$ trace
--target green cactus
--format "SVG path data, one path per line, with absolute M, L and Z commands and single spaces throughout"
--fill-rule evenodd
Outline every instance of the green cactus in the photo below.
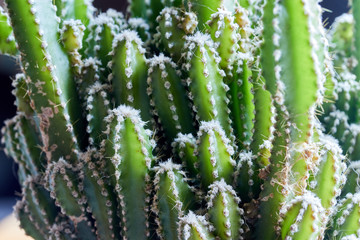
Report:
M 96 149 L 89 149 L 82 157 L 83 164 L 82 171 L 80 174 L 83 178 L 84 190 L 88 206 L 86 211 L 91 213 L 92 217 L 95 221 L 96 233 L 97 238 L 115 239 L 120 237 L 119 221 L 120 222 L 118 210 L 117 209 L 118 205 L 115 193 L 113 189 L 106 178 L 102 179 L 98 177 L 102 174 L 102 170 L 101 162 L 104 160 L 96 153 Z
M 181 219 L 180 224 L 181 231 L 179 234 L 178 238 L 186 240 L 190 239 L 197 240 L 203 240 L 207 239 L 209 240 L 213 240 L 215 239 L 214 235 L 209 231 L 212 227 L 208 221 L 206 220 L 205 216 L 196 215 L 191 210 L 188 214 Z
M 51 226 L 55 223 L 55 219 L 57 215 L 58 210 L 54 203 L 50 197 L 49 192 L 46 191 L 39 181 L 39 179 L 35 179 L 30 177 L 24 181 L 24 187 L 22 191 L 24 195 L 23 196 L 22 200 L 17 203 L 15 209 L 18 213 L 22 226 L 28 234 L 31 233 L 35 235 L 39 239 L 47 239 L 48 233 Z
M 159 163 L 159 166 L 155 168 L 156 173 L 154 181 L 156 194 L 154 197 L 152 211 L 158 216 L 156 221 L 158 225 L 157 234 L 162 239 L 176 239 L 179 233 L 179 222 L 181 218 L 185 216 L 188 211 L 194 208 L 195 200 L 193 190 L 185 181 L 186 173 L 181 171 L 181 165 L 173 164 L 170 158 L 167 162 Z
M 116 178 L 116 184 L 115 188 L 119 199 L 121 208 L 122 236 L 126 238 L 135 239 L 145 239 L 150 235 L 148 219 L 151 188 L 151 173 L 150 171 L 153 166 L 154 159 L 152 152 L 155 146 L 155 142 L 150 139 L 151 131 L 145 130 L 144 123 L 140 117 L 140 112 L 130 107 L 121 104 L 118 108 L 111 110 L 105 120 L 108 124 L 106 131 L 108 134 L 106 149 L 112 148 L 112 154 L 111 161 L 115 170 L 114 174 Z
M 87 112 L 87 120 L 88 122 L 87 131 L 89 135 L 89 141 L 90 145 L 92 145 L 96 147 L 100 147 L 102 140 L 106 138 L 105 134 L 103 133 L 106 129 L 106 124 L 103 120 L 108 114 L 109 109 L 110 101 L 109 97 L 107 93 L 111 87 L 105 84 L 101 85 L 99 82 L 95 82 L 95 84 L 88 88 L 87 93 L 88 93 L 86 106 Z
M 0 53 L 3 54 L 16 55 L 17 53 L 17 48 L 15 40 L 13 35 L 13 31 L 10 25 L 9 20 L 8 14 L 6 13 L 2 7 L 0 7 L 0 38 L 1 36 L 0 45 Z
M 19 166 L 17 174 L 22 188 L 22 196 L 15 208 L 19 220 L 26 233 L 36 239 L 264 239 L 359 239 L 360 150 L 359 71 L 359 0 L 353 0 L 352 11 L 338 18 L 327 36 L 322 21 L 319 0 L 185 0 L 146 0 L 129 1 L 128 16 L 111 9 L 104 13 L 95 9 L 90 0 L 6 0 L 7 8 L 0 10 L 0 53 L 18 58 L 22 71 L 13 81 L 15 103 L 18 112 L 14 118 L 6 121 L 1 133 L 5 151 Z
M 81 22 L 80 20 L 67 20 L 63 22 L 63 24 L 60 35 L 64 48 L 68 54 L 69 56 L 69 60 L 72 66 L 73 66 L 72 70 L 74 75 L 78 77 L 79 77 L 82 63 L 81 62 L 81 56 L 79 52 L 82 48 L 82 42 L 85 29 L 85 27 Z
M 40 127 L 43 143 L 43 150 L 46 154 L 48 159 L 64 157 L 76 162 L 76 156 L 83 142 L 82 136 L 84 135 L 81 117 L 79 113 L 80 106 L 72 77 L 68 59 L 58 40 L 58 32 L 59 24 L 56 17 L 55 8 L 50 1 L 11 1 L 7 3 L 12 24 L 19 49 L 23 54 L 22 59 L 24 70 L 27 76 L 37 80 L 28 82 L 28 89 L 32 104 L 40 120 Z M 54 125 L 61 124 L 69 130 L 60 132 Z M 25 24 L 27 30 L 23 32 Z M 54 121 L 57 124 L 50 124 Z
M 217 120 L 223 128 L 228 137 L 232 136 L 232 132 L 231 121 L 229 117 L 229 110 L 227 106 L 229 100 L 226 95 L 228 88 L 223 81 L 225 74 L 219 67 L 220 58 L 214 47 L 214 42 L 211 40 L 210 35 L 198 32 L 193 35 L 185 37 L 186 41 L 184 49 L 188 49 L 185 57 L 187 62 L 183 64 L 183 69 L 188 72 L 188 77 L 186 80 L 190 88 L 189 98 L 194 101 L 194 109 L 198 121 L 206 121 Z
M 280 217 L 281 235 L 282 239 L 290 238 L 293 239 L 316 239 L 323 238 L 326 222 L 325 211 L 320 202 L 320 199 L 310 193 L 306 193 L 296 197 L 285 205 L 284 205 L 280 211 Z
M 112 73 L 109 77 L 109 79 L 112 83 L 116 107 L 122 104 L 127 104 L 141 110 L 141 118 L 148 122 L 151 118 L 150 113 L 150 102 L 147 93 L 147 68 L 145 56 L 145 50 L 142 45 L 143 44 L 136 31 L 125 30 L 116 36 L 113 42 L 113 50 L 109 54 L 113 56 L 110 62 Z
M 352 234 L 357 239 L 360 235 L 360 222 L 359 209 L 360 205 L 359 198 L 359 193 L 353 195 L 349 193 L 337 206 L 337 212 L 334 218 L 332 232 L 330 235 L 334 236 L 334 239 L 346 239 L 343 237 L 347 236 L 350 237 Z
M 174 158 L 184 165 L 188 173 L 188 177 L 195 179 L 199 172 L 199 170 L 197 166 L 197 158 L 194 154 L 196 144 L 196 140 L 194 136 L 191 134 L 186 134 L 178 133 L 172 144 L 173 151 L 174 155 Z
M 222 239 L 243 239 L 244 230 L 242 225 L 244 224 L 243 214 L 243 210 L 239 208 L 240 199 L 236 195 L 236 193 L 230 185 L 227 185 L 222 178 L 221 181 L 217 181 L 209 186 L 210 189 L 207 196 L 206 195 L 209 218 L 210 221 L 214 226 L 215 235 Z
M 239 26 L 235 22 L 235 18 L 231 12 L 221 8 L 219 8 L 218 11 L 211 15 L 211 19 L 208 24 L 210 28 L 209 32 L 213 41 L 214 41 L 217 46 L 217 50 L 221 59 L 219 64 L 222 69 L 227 72 L 232 70 L 235 59 L 236 54 L 238 54 L 240 37 Z
M 231 146 L 230 141 L 226 136 L 224 131 L 220 125 L 218 121 L 212 121 L 208 122 L 201 122 L 200 128 L 198 134 L 198 138 L 196 144 L 195 154 L 198 159 L 198 165 L 200 178 L 202 186 L 205 191 L 214 181 L 224 178 L 226 183 L 231 184 L 233 181 L 233 175 L 235 167 L 235 162 L 232 157 L 234 154 L 234 148 Z
M 151 105 L 153 105 L 153 115 L 157 116 L 159 124 L 162 128 L 167 138 L 171 141 L 175 138 L 177 133 L 180 132 L 185 134 L 190 133 L 195 133 L 195 128 L 191 108 L 191 103 L 186 95 L 186 90 L 184 85 L 182 82 L 180 74 L 181 74 L 180 70 L 176 69 L 176 64 L 172 62 L 170 58 L 168 58 L 161 54 L 148 60 L 148 93 L 151 98 Z

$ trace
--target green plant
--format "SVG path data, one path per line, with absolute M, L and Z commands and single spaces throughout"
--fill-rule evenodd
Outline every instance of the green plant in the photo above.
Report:
M 356 64 L 360 59 L 357 48 L 359 44 L 358 22 L 359 1 L 353 0 L 354 22 L 350 13 L 335 23 L 330 37 L 326 35 L 321 18 L 322 11 L 317 0 L 242 0 L 130 1 L 128 17 L 111 9 L 102 14 L 96 11 L 89 0 L 7 0 L 7 13 L 1 8 L 0 20 L 0 52 L 18 58 L 23 72 L 14 79 L 17 115 L 5 123 L 2 133 L 6 151 L 19 165 L 18 175 L 23 195 L 15 207 L 19 219 L 27 234 L 37 239 L 285 239 L 360 239 L 360 203 L 354 162 L 347 168 L 340 144 L 352 160 L 357 160 L 358 85 L 359 72 Z

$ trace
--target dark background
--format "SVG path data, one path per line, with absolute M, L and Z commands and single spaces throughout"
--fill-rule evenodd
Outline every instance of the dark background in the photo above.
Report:
M 19 191 L 19 185 L 17 184 L 16 173 L 16 167 L 12 160 L 5 156 L 1 147 L 0 152 L 0 219 L 10 213 L 15 201 L 15 197 Z M 1 83 L 0 92 L 0 127 L 3 127 L 3 121 L 14 116 L 16 110 L 13 103 L 15 99 L 11 94 L 11 82 L 10 77 L 14 76 L 17 70 L 16 63 L 10 58 L 4 56 L 0 56 L 0 79 Z M 348 4 L 347 0 L 324 0 L 321 4 L 326 11 L 324 13 L 324 22 L 329 28 L 335 17 L 348 10 Z M 114 8 L 120 11 L 125 11 L 127 0 L 116 1 L 114 0 L 99 0 L 94 2 L 94 6 L 104 11 L 109 8 Z M 0 0 L 0 4 L 2 4 L 4 0 Z

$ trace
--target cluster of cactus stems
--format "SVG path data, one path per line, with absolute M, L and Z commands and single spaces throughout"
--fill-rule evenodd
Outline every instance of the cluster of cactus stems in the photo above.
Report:
M 5 0 L 7 8 L 0 8 L 0 52 L 17 58 L 22 70 L 13 80 L 17 116 L 6 121 L 1 134 L 6 153 L 18 163 L 18 178 L 22 188 L 22 197 L 15 206 L 17 217 L 26 233 L 36 239 L 181 239 L 185 240 L 236 239 L 360 239 L 360 7 L 360 0 L 353 0 L 351 12 L 338 17 L 328 33 L 324 28 L 319 0 L 131 0 L 126 15 L 111 9 L 105 12 L 96 11 L 90 0 Z

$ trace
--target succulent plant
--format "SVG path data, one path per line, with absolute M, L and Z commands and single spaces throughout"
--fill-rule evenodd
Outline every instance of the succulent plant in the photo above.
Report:
M 127 16 L 112 9 L 102 13 L 93 7 L 91 0 L 6 0 L 6 9 L 0 9 L 0 52 L 17 58 L 22 71 L 13 80 L 15 103 L 18 111 L 15 117 L 6 121 L 2 133 L 6 153 L 19 164 L 17 175 L 22 188 L 22 197 L 15 206 L 17 216 L 26 233 L 36 239 L 268 239 L 360 239 L 359 145 L 360 141 L 359 111 L 360 67 L 359 0 L 353 0 L 352 11 L 338 18 L 328 35 L 324 28 L 319 0 L 238 0 L 130 1 Z

